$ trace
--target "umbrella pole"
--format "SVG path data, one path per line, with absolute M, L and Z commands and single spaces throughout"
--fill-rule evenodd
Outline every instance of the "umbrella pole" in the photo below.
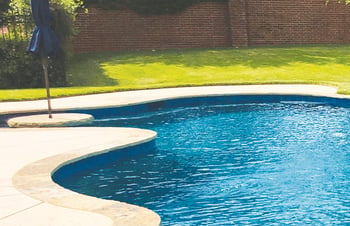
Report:
M 48 75 L 48 58 L 46 57 L 42 57 L 42 65 L 44 72 L 45 83 L 47 96 L 48 108 L 49 119 L 50 118 L 52 118 L 52 112 L 50 96 L 49 78 Z

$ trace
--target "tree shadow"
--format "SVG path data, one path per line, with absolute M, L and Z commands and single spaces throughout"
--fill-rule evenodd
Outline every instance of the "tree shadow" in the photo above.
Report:
M 138 52 L 138 54 L 125 54 L 118 56 L 112 54 L 108 60 L 110 64 L 141 64 L 160 63 L 168 65 L 180 65 L 190 67 L 200 67 L 209 66 L 222 67 L 242 65 L 253 68 L 268 67 L 276 67 L 288 65 L 295 63 L 302 63 L 320 65 L 325 65 L 331 63 L 335 63 L 345 65 L 350 65 L 350 46 L 333 45 L 328 47 L 322 46 L 312 46 L 292 47 L 288 48 L 284 47 L 270 47 L 250 48 L 232 49 L 234 48 L 212 49 L 205 49 L 172 50 L 150 51 Z
M 114 86 L 118 85 L 118 80 L 114 79 L 107 75 L 101 66 L 106 58 L 105 54 L 101 55 L 100 53 L 96 54 L 81 54 L 73 56 L 69 63 L 67 75 L 67 81 L 69 86 Z

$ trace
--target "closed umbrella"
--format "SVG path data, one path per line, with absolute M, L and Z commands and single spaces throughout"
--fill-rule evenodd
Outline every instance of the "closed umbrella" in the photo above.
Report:
M 51 28 L 51 20 L 50 13 L 49 4 L 48 0 L 31 0 L 32 15 L 34 20 L 35 26 L 29 46 L 28 51 L 40 57 L 41 59 L 42 65 L 44 72 L 45 83 L 47 95 L 48 108 L 49 118 L 52 118 L 52 112 L 50 98 L 50 92 L 48 72 L 48 58 L 53 56 L 58 53 L 60 49 L 60 45 L 57 37 Z

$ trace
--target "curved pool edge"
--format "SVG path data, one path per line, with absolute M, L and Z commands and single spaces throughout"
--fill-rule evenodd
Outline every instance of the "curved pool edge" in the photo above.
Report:
M 85 147 L 81 147 L 48 157 L 34 162 L 27 165 L 22 168 L 13 176 L 12 181 L 15 188 L 19 191 L 30 197 L 45 203 L 51 204 L 55 206 L 82 211 L 87 211 L 96 214 L 100 214 L 108 217 L 112 221 L 111 225 L 160 225 L 160 217 L 152 211 L 143 207 L 121 202 L 109 200 L 105 200 L 85 195 L 74 192 L 60 186 L 52 180 L 52 174 L 59 168 L 70 163 L 93 156 L 113 151 L 118 151 L 130 147 L 135 147 L 153 141 L 157 136 L 156 132 L 142 129 L 126 128 L 98 128 L 98 130 L 104 130 L 113 132 L 118 139 L 112 140 L 108 143 L 103 143 L 93 146 Z M 88 129 L 96 130 L 96 128 L 90 128 Z M 97 221 L 93 223 L 100 225 Z
M 206 86 L 189 87 L 167 88 L 142 90 L 126 91 L 78 96 L 56 98 L 52 99 L 52 107 L 54 111 L 62 112 L 70 110 L 89 109 L 93 109 L 111 107 L 120 107 L 141 104 L 186 97 L 214 96 L 227 95 L 286 95 L 300 95 L 321 96 L 337 98 L 350 98 L 350 95 L 345 95 L 337 94 L 337 88 L 329 86 L 317 85 L 289 84 L 272 84 L 268 85 L 240 85 Z M 45 100 L 34 100 L 30 101 L 0 102 L 0 115 L 31 113 L 39 113 L 47 111 L 47 104 Z

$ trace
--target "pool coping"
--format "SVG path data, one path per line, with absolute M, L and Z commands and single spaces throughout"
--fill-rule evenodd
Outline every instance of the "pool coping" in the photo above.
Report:
M 155 132 L 146 130 L 126 128 L 96 128 L 90 127 L 88 132 L 83 126 L 78 128 L 34 129 L 0 129 L 0 137 L 8 142 L 0 142 L 0 152 L 5 157 L 2 161 L 12 161 L 16 158 L 20 158 L 19 154 L 24 148 L 36 154 L 20 161 L 13 169 L 8 171 L 4 168 L 0 176 L 0 187 L 6 185 L 6 191 L 4 196 L 0 196 L 0 203 L 25 202 L 18 209 L 14 208 L 12 212 L 0 214 L 0 225 L 7 225 L 14 222 L 19 226 L 21 222 L 26 225 L 62 225 L 62 221 L 69 216 L 71 220 L 64 221 L 66 225 L 79 225 L 84 221 L 84 225 L 96 225 L 99 221 L 98 225 L 160 225 L 160 219 L 158 215 L 145 208 L 114 201 L 108 201 L 79 194 L 63 188 L 53 182 L 50 174 L 59 166 L 71 161 L 100 153 L 140 144 L 153 140 L 156 136 Z M 336 88 L 332 87 L 313 85 L 246 85 L 242 86 L 212 86 L 173 88 L 149 90 L 129 91 L 52 99 L 52 107 L 57 110 L 90 109 L 110 107 L 126 106 L 185 97 L 234 95 L 264 95 L 268 94 L 285 95 L 303 95 L 350 99 L 350 96 L 336 94 Z M 46 107 L 45 99 L 40 101 L 0 102 L 0 115 L 4 114 L 45 111 Z M 34 214 L 43 210 L 47 211 L 37 219 L 33 219 Z M 8 139 L 16 139 L 15 145 Z M 2 203 L 0 210 L 6 205 Z M 41 142 L 47 138 L 48 142 Z M 76 139 L 67 139 L 74 136 Z M 40 138 L 34 137 L 35 133 Z
M 322 96 L 338 98 L 349 98 L 349 95 L 343 95 L 337 94 L 337 88 L 335 87 L 316 85 L 297 85 L 253 85 L 219 86 L 209 86 L 187 87 L 156 89 L 129 91 L 107 93 L 68 97 L 55 98 L 51 100 L 52 107 L 54 111 L 58 111 L 86 109 L 93 109 L 111 107 L 116 107 L 127 106 L 146 103 L 185 97 L 215 96 L 230 95 L 260 95 L 264 94 L 289 95 L 299 95 Z M 19 113 L 43 112 L 47 111 L 47 100 L 34 100 L 32 101 L 4 102 L 0 102 L 0 115 Z
M 63 207 L 87 211 L 104 215 L 109 217 L 114 223 L 114 225 L 160 225 L 160 217 L 155 213 L 145 208 L 121 202 L 101 199 L 77 193 L 64 188 L 56 184 L 51 177 L 52 173 L 62 166 L 85 158 L 113 151 L 118 151 L 127 147 L 140 145 L 151 141 L 155 139 L 157 134 L 152 131 L 140 129 L 122 128 L 116 128 L 113 132 L 118 134 L 119 138 L 124 135 L 123 139 L 111 144 L 101 144 L 97 146 L 93 146 L 82 149 L 78 149 L 52 156 L 32 163 L 19 170 L 13 177 L 13 184 L 18 190 L 31 197 L 47 203 Z M 98 129 L 94 128 L 95 132 Z

